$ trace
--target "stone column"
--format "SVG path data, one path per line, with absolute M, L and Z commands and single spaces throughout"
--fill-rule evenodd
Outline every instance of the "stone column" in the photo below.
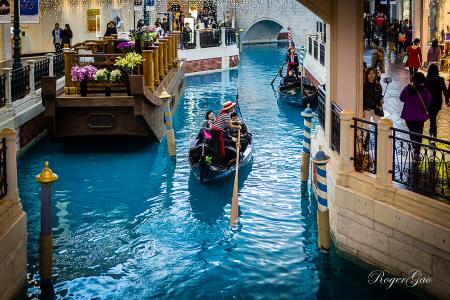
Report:
M 16 150 L 17 140 L 16 131 L 9 128 L 6 128 L 1 131 L 0 136 L 5 137 L 6 141 L 6 166 L 7 188 L 7 194 L 6 198 L 12 202 L 20 202 L 18 187 L 17 172 L 17 165 Z
M 200 39 L 200 30 L 195 30 L 195 33 L 194 33 L 196 37 L 196 49 L 200 49 L 201 48 Z
M 224 47 L 226 47 L 226 28 L 222 28 L 221 33 L 221 45 Z
M 382 118 L 378 121 L 377 148 L 377 155 L 376 159 L 377 165 L 376 182 L 378 186 L 383 187 L 387 187 L 392 186 L 392 174 L 388 172 L 392 167 L 392 154 L 393 156 L 392 140 L 390 137 L 392 130 L 393 124 L 391 120 L 386 118 Z
M 12 68 L 3 68 L 3 71 L 6 71 L 5 86 L 6 105 L 8 108 L 12 108 L 12 89 L 11 85 L 12 75 Z
M 53 59 L 54 54 L 53 53 L 50 53 L 46 54 L 46 56 L 49 60 L 49 77 L 53 77 L 54 76 Z M 69 75 L 70 77 L 70 74 Z
M 354 140 L 353 129 L 351 127 L 353 120 L 354 114 L 351 109 L 344 109 L 340 114 L 340 152 L 339 171 L 345 174 L 353 171 L 353 161 L 350 159 L 353 155 L 353 148 Z
M 30 67 L 29 79 L 30 91 L 30 95 L 32 96 L 36 95 L 36 91 L 35 74 L 35 64 L 36 60 L 27 60 L 27 63 Z
M 0 60 L 11 60 L 12 58 L 12 52 L 11 37 L 10 28 L 11 24 L 0 24 Z

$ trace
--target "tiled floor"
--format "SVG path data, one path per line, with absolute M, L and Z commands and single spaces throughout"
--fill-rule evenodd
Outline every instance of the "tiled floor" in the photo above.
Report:
M 385 65 L 385 69 L 386 73 L 381 77 L 390 76 L 394 80 L 389 85 L 386 92 L 384 110 L 385 108 L 385 116 L 391 119 L 394 123 L 394 127 L 407 130 L 406 124 L 400 117 L 403 106 L 403 103 L 399 100 L 399 96 L 404 87 L 409 83 L 409 71 L 401 61 L 389 63 L 386 58 Z M 450 141 L 450 110 L 444 103 L 443 107 L 438 116 L 438 138 L 445 140 Z M 366 49 L 364 56 L 364 60 L 369 66 L 370 62 L 371 49 Z M 429 120 L 425 124 L 424 134 L 428 136 L 429 124 Z M 449 77 L 447 72 L 441 72 L 441 74 L 446 80 L 447 86 Z M 386 84 L 382 83 L 384 93 Z

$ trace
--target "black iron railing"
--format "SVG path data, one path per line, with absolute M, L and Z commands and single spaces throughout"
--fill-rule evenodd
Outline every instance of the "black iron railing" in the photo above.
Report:
M 318 57 L 318 44 L 317 40 L 314 40 L 314 59 L 316 59 L 317 61 Z
M 54 75 L 55 77 L 60 78 L 64 76 L 64 53 L 61 53 L 54 56 L 53 57 L 53 69 Z
M 49 62 L 51 61 L 47 58 L 48 59 L 41 60 L 36 62 L 35 65 L 34 73 L 35 85 L 35 89 L 38 89 L 42 87 L 42 77 L 47 76 L 49 76 Z
M 0 143 L 0 200 L 2 200 L 7 194 L 7 184 L 6 157 L 6 140 L 7 139 L 3 138 Z
M 203 48 L 213 47 L 217 47 L 221 45 L 221 29 L 216 29 L 218 30 L 214 30 L 200 31 L 200 47 Z
M 314 50 L 312 50 L 313 46 L 312 37 L 310 37 L 312 36 L 308 37 L 308 51 L 311 56 L 313 53 L 312 51 Z
M 340 113 L 342 110 L 333 102 L 332 101 L 331 119 L 332 125 L 331 123 L 332 129 L 331 142 L 331 146 L 332 150 L 338 152 L 336 153 L 340 153 Z
M 1 74 L 0 77 L 0 107 L 1 107 L 5 106 L 6 102 L 6 74 Z
M 416 192 L 429 196 L 437 196 L 450 200 L 450 142 L 411 132 L 395 128 L 391 128 L 393 132 L 391 136 L 393 140 L 392 169 L 392 177 L 393 181 L 404 185 Z
M 30 89 L 29 75 L 30 73 L 30 66 L 25 66 L 20 68 L 12 70 L 11 87 L 11 93 L 12 95 L 10 100 L 15 101 L 24 97 L 29 93 Z
M 322 128 L 325 130 L 325 116 L 326 100 L 326 96 L 325 85 L 321 86 L 319 86 L 318 91 L 318 98 L 317 113 L 317 117 Z
M 354 124 L 351 126 L 354 130 L 354 143 L 353 156 L 354 166 L 356 171 L 365 171 L 376 175 L 377 164 L 376 160 L 377 154 L 377 124 L 366 120 L 357 118 L 353 118 Z
M 236 29 L 234 28 L 225 28 L 225 45 L 231 45 L 236 43 Z
M 320 64 L 324 66 L 325 64 L 325 46 L 322 42 L 320 45 L 320 60 L 319 58 Z
M 191 31 L 190 33 L 180 33 L 179 37 L 178 41 L 179 40 L 178 48 L 183 50 L 190 49 L 195 49 L 196 47 L 196 36 L 195 31 Z

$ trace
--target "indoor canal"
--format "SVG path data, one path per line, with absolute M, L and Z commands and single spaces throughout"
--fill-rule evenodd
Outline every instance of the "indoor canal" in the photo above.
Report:
M 300 185 L 300 164 L 303 121 L 300 108 L 280 103 L 270 83 L 283 61 L 286 47 L 267 44 L 244 47 L 239 70 L 186 78 L 184 95 L 174 116 L 177 156 L 175 160 L 169 158 L 165 140 L 161 143 L 123 139 L 104 141 L 80 141 L 68 143 L 44 139 L 19 158 L 19 187 L 24 208 L 28 217 L 28 298 L 39 298 L 39 276 L 40 188 L 33 177 L 42 170 L 46 160 L 60 179 L 53 185 L 54 289 L 58 299 L 380 299 L 415 299 L 408 291 L 394 287 L 388 290 L 384 286 L 367 284 L 370 268 L 353 263 L 332 250 L 328 255 L 317 250 L 316 201 L 309 188 Z M 234 178 L 204 187 L 191 173 L 187 158 L 190 141 L 197 135 L 207 110 L 211 109 L 218 113 L 223 102 L 234 99 L 238 88 L 242 116 L 253 133 L 255 151 L 252 164 L 239 172 L 239 224 L 233 231 L 228 227 Z

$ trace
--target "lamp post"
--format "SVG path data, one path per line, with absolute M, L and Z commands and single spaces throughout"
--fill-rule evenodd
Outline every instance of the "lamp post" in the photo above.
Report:
M 164 104 L 164 115 L 166 130 L 166 134 L 167 142 L 168 146 L 169 156 L 174 157 L 176 156 L 176 151 L 174 135 L 173 123 L 172 119 L 171 108 L 170 104 L 172 96 L 164 89 L 160 96 L 159 97 L 162 101 Z
M 20 34 L 20 29 L 19 8 L 19 0 L 14 0 L 14 16 L 13 20 L 14 46 L 13 48 L 14 52 L 14 60 L 12 66 L 13 69 L 17 69 L 22 67 L 21 62 L 21 52 L 20 39 L 21 41 Z

